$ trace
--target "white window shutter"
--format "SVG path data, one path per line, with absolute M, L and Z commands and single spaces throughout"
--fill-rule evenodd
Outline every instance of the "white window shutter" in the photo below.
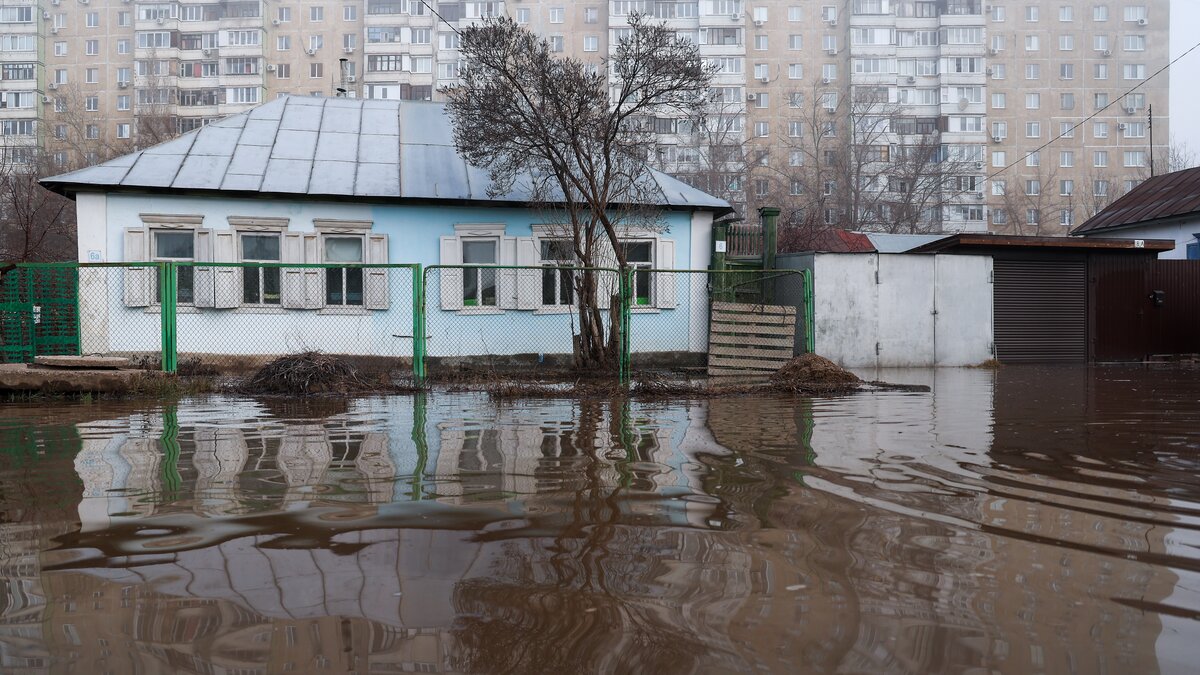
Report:
M 517 310 L 537 310 L 541 305 L 541 271 L 537 269 L 522 269 L 517 271 Z M 536 240 L 531 237 L 521 237 L 516 240 L 516 264 L 522 267 L 537 267 L 540 258 Z
M 303 269 L 296 267 L 283 267 L 281 275 L 281 307 L 289 309 L 304 309 L 305 303 Z M 299 233 L 284 233 L 282 240 L 281 261 L 285 264 L 300 264 L 304 262 L 303 234 Z
M 463 277 L 461 268 L 441 268 L 430 278 L 437 278 L 439 283 L 441 308 L 445 310 L 460 310 L 463 306 Z M 457 237 L 444 236 L 440 238 L 440 254 L 439 265 L 460 265 L 462 260 L 461 246 L 460 241 Z
M 610 309 L 612 296 L 619 292 L 619 273 L 611 271 L 594 272 L 597 285 L 597 304 L 600 309 Z M 596 243 L 594 267 L 611 268 L 616 268 L 617 263 L 615 253 L 605 233 L 599 232 L 600 240 Z
M 229 309 L 239 307 L 242 294 L 242 269 L 237 267 L 213 267 L 215 278 L 215 292 L 214 307 L 220 309 Z M 237 261 L 236 233 L 231 230 L 214 230 L 213 235 L 213 261 L 221 263 L 233 263 Z M 257 269 L 250 272 L 257 273 Z
M 302 269 L 304 292 L 304 309 L 319 309 L 324 306 L 325 294 L 325 282 L 326 270 L 322 268 L 311 268 L 307 267 Z M 322 262 L 320 252 L 320 235 L 313 233 L 304 233 L 303 238 L 304 262 L 313 264 Z
M 364 276 L 364 304 L 367 309 L 378 310 L 387 310 L 389 305 L 389 281 L 387 268 L 366 268 Z M 366 262 L 370 264 L 385 264 L 389 262 L 388 255 L 388 235 L 374 234 L 368 236 Z
M 193 270 L 194 298 L 193 302 L 196 307 L 210 308 L 215 306 L 215 277 L 214 268 L 195 266 Z M 196 262 L 213 262 L 213 233 L 211 229 L 195 229 L 195 246 L 194 253 Z
M 157 269 L 152 267 L 124 267 L 123 280 L 123 296 L 124 304 L 129 307 L 148 307 L 154 292 Z M 123 259 L 127 262 L 144 262 L 147 258 L 149 232 L 144 228 L 128 228 L 124 230 Z
M 655 306 L 661 309 L 673 309 L 676 305 L 676 288 L 680 274 L 658 272 L 654 274 L 654 280 Z M 675 241 L 666 239 L 658 239 L 655 263 L 656 269 L 675 269 Z
M 516 309 L 518 305 L 517 294 L 516 269 L 498 269 L 497 274 L 497 304 L 500 309 Z M 516 250 L 517 246 L 516 237 L 506 237 L 500 238 L 499 265 L 516 265 Z

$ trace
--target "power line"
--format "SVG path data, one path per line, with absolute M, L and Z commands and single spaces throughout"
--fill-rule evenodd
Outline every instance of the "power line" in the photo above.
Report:
M 424 0 L 420 0 L 421 4 L 424 6 L 443 23 L 460 36 L 463 34 L 453 25 L 442 17 L 429 3 Z
M 1086 117 L 1065 131 L 1011 163 L 985 176 L 984 181 L 989 181 L 1025 161 L 1030 157 L 1037 154 L 1057 141 L 1064 138 L 1073 137 L 1074 132 L 1091 120 L 1105 111 L 1130 94 L 1133 93 L 1164 72 L 1177 62 L 1200 47 L 1199 41 L 1184 52 L 1148 77 L 1124 92 L 1118 97 Z M 940 208 L 948 204 L 952 200 L 964 195 L 973 193 L 967 190 L 960 190 L 935 204 L 933 208 Z M 1150 152 L 1153 153 L 1153 145 Z

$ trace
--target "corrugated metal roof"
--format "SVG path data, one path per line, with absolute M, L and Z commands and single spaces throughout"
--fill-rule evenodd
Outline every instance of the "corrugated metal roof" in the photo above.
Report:
M 234 115 L 167 142 L 98 165 L 42 180 L 48 188 L 65 193 L 97 188 L 167 191 L 222 191 L 253 192 L 317 197 L 442 200 L 460 202 L 506 202 L 524 204 L 529 201 L 528 181 L 519 181 L 510 194 L 494 199 L 487 194 L 490 183 L 486 172 L 469 166 L 454 148 L 453 129 L 441 103 L 285 96 L 243 113 Z M 729 204 L 657 171 L 650 171 L 658 206 L 730 211 Z
M 1200 166 L 1153 177 L 1142 183 L 1073 230 L 1071 234 L 1083 234 L 1132 226 L 1162 219 L 1200 213 Z

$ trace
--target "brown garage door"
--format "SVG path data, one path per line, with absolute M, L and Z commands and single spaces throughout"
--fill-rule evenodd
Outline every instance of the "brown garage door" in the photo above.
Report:
M 1087 283 L 1086 262 L 1081 260 L 1025 261 L 1015 260 L 994 260 L 994 319 L 996 354 L 1000 362 L 1086 362 L 1086 301 Z

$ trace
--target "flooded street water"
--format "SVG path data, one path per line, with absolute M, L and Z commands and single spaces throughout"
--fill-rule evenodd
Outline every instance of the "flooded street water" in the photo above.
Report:
M 998 371 L 954 369 L 883 373 L 884 380 L 931 385 L 931 393 L 885 392 L 817 400 L 742 398 L 682 403 L 539 401 L 497 405 L 478 395 L 447 393 L 307 403 L 205 397 L 169 405 L 138 403 L 6 405 L 0 409 L 0 673 L 554 672 L 1196 673 L 1200 651 L 1200 369 L 1006 367 Z

